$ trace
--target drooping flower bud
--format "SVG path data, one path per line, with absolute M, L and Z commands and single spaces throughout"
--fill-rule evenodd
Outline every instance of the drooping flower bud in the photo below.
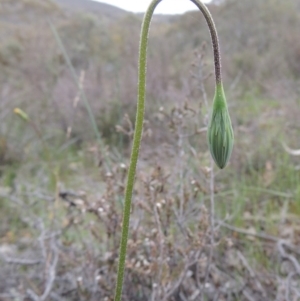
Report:
M 210 120 L 207 134 L 210 151 L 213 158 L 215 162 L 220 169 L 223 169 L 229 161 L 233 147 L 234 139 L 233 131 L 229 114 L 228 110 L 225 96 L 222 85 L 217 85 L 213 105 L 213 109 Z

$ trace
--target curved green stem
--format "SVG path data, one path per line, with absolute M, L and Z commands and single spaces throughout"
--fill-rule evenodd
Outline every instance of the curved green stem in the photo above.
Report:
M 121 301 L 125 266 L 130 217 L 131 203 L 136 170 L 143 127 L 145 102 L 146 82 L 146 73 L 147 49 L 149 29 L 151 21 L 155 8 L 163 0 L 153 0 L 150 4 L 144 17 L 142 25 L 139 49 L 139 63 L 138 86 L 138 97 L 136 119 L 132 150 L 125 193 L 121 240 L 119 254 L 119 258 L 115 296 L 114 301 Z M 207 23 L 210 30 L 213 45 L 215 65 L 216 84 L 221 84 L 221 69 L 219 47 L 216 29 L 212 18 L 206 6 L 200 0 L 190 0 L 198 7 L 205 17 Z
M 221 68 L 221 63 L 220 50 L 217 31 L 212 17 L 208 9 L 201 1 L 197 0 L 189 0 L 192 2 L 197 6 L 204 16 L 208 25 L 211 36 L 214 57 L 215 73 L 216 85 L 221 85 L 222 83 Z

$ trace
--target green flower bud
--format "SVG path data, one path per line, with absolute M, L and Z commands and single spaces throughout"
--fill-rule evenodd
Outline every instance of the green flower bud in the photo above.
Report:
M 234 136 L 225 96 L 222 85 L 218 85 L 216 88 L 216 91 L 213 104 L 213 109 L 209 125 L 207 134 L 210 151 L 213 158 L 217 166 L 221 169 L 225 167 L 228 162 L 231 155 L 232 150 L 234 141 Z

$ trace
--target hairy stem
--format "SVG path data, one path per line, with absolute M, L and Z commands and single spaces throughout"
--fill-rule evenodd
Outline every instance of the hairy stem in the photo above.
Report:
M 147 46 L 149 29 L 153 13 L 156 6 L 163 0 L 153 0 L 150 5 L 144 17 L 141 33 L 139 49 L 139 60 L 138 83 L 138 98 L 135 128 L 130 163 L 125 193 L 125 199 L 123 215 L 122 229 L 121 244 L 120 243 L 119 258 L 117 280 L 115 295 L 115 301 L 121 301 L 126 256 L 129 227 L 130 218 L 131 202 L 134 183 L 137 163 L 143 127 L 144 115 L 145 101 L 146 79 Z
M 201 1 L 197 0 L 189 0 L 192 2 L 197 6 L 204 16 L 208 25 L 211 36 L 212 43 L 213 49 L 215 72 L 216 85 L 220 84 L 222 83 L 221 68 L 221 63 L 220 50 L 217 31 L 212 17 L 208 9 Z
M 129 230 L 131 203 L 132 196 L 139 151 L 143 128 L 146 84 L 146 70 L 147 54 L 148 34 L 151 21 L 155 8 L 163 0 L 153 0 L 150 4 L 144 17 L 142 25 L 139 49 L 139 62 L 138 85 L 138 97 L 136 119 L 134 136 L 130 162 L 125 193 L 121 240 L 119 253 L 119 257 L 117 279 L 114 301 L 121 301 L 126 257 L 128 235 Z M 190 0 L 198 7 L 203 14 L 208 25 L 211 35 L 213 46 L 215 66 L 216 83 L 221 85 L 221 67 L 218 40 L 216 29 L 212 18 L 206 6 L 200 0 Z

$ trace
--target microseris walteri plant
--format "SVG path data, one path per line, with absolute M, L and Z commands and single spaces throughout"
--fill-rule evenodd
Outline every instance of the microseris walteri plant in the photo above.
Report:
M 229 114 L 226 99 L 223 88 L 222 84 L 217 84 L 213 103 L 213 107 L 211 117 L 209 123 L 207 134 L 209 147 L 211 154 L 215 162 L 220 169 L 223 169 L 227 164 L 231 155 L 234 139 L 233 131 Z
M 151 20 L 156 6 L 163 0 L 152 0 L 144 16 L 142 25 L 140 42 L 139 46 L 138 77 L 138 90 L 137 109 L 132 149 L 125 191 L 125 195 L 123 215 L 122 228 L 116 287 L 114 301 L 121 301 L 125 266 L 129 228 L 131 205 L 132 196 L 141 140 L 143 128 L 145 103 L 146 81 L 147 50 L 148 42 L 148 37 Z M 212 17 L 207 7 L 199 0 L 189 0 L 197 6 L 202 13 L 208 26 L 211 36 L 213 48 L 215 69 L 216 87 L 215 98 L 213 104 L 213 109 L 208 129 L 208 140 L 211 153 L 216 163 L 220 168 L 224 168 L 228 161 L 231 153 L 233 142 L 233 133 L 222 84 L 221 73 L 221 63 L 218 38 L 216 28 Z

